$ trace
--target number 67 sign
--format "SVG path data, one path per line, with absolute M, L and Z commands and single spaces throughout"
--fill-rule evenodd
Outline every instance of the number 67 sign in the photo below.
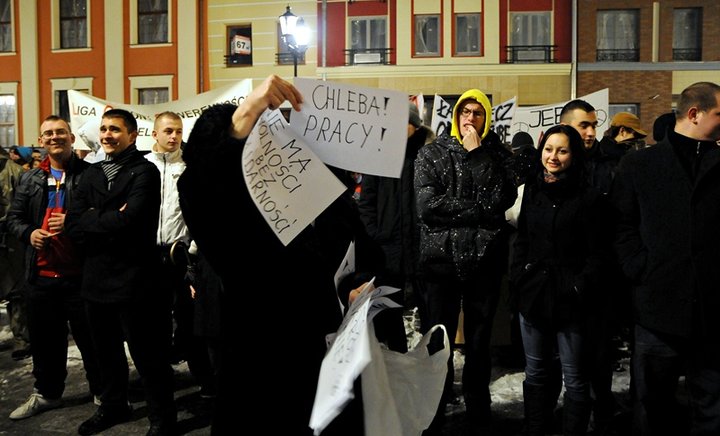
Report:
M 251 41 L 248 37 L 241 35 L 236 34 L 233 38 L 231 48 L 231 54 L 247 55 L 251 54 Z

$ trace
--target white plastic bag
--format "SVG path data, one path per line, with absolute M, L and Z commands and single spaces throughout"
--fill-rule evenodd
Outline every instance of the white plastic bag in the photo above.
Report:
M 432 422 L 442 395 L 447 371 L 447 364 L 450 354 L 450 348 L 446 330 L 443 325 L 436 325 L 428 331 L 414 348 L 405 354 L 382 348 L 376 338 L 374 331 L 369 332 L 372 360 L 362 373 L 362 388 L 365 428 L 365 436 L 419 436 Z M 430 356 L 427 347 L 433 332 L 439 329 L 443 330 L 443 349 Z

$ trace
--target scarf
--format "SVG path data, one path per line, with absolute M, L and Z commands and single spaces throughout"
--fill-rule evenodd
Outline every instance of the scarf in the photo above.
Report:
M 135 144 L 133 143 L 125 150 L 115 157 L 110 156 L 106 156 L 106 159 L 100 164 L 107 179 L 107 188 L 109 191 L 112 187 L 114 179 L 123 166 L 131 159 L 136 148 Z

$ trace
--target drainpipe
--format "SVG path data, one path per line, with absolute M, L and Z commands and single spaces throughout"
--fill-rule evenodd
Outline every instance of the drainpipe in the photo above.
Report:
M 199 40 L 198 48 L 198 59 L 199 93 L 205 92 L 204 87 L 204 42 L 206 39 L 203 23 L 206 18 L 204 13 L 205 9 L 204 10 L 203 0 L 198 0 L 198 7 L 197 11 L 198 23 L 198 42 Z
M 321 64 L 324 70 L 327 65 L 326 61 L 327 41 L 328 38 L 327 33 L 327 0 L 322 0 L 322 5 L 321 22 L 323 39 L 322 42 L 322 53 Z M 326 73 L 327 72 L 323 71 L 322 80 L 326 80 Z
M 571 94 L 570 99 L 572 100 L 576 98 L 577 90 L 577 49 L 578 21 L 577 16 L 578 12 L 577 7 L 577 0 L 573 0 L 572 5 L 572 33 L 571 38 L 572 42 L 571 53 L 571 87 L 570 92 Z

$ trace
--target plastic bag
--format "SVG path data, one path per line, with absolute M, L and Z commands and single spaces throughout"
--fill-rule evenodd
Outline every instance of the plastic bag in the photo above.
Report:
M 442 395 L 447 371 L 447 364 L 450 354 L 450 346 L 445 327 L 437 324 L 425 334 L 415 348 L 405 353 L 395 352 L 381 347 L 375 336 L 374 331 L 370 332 L 370 344 L 372 360 L 362 372 L 362 392 L 365 417 L 365 436 L 419 436 L 432 422 Z M 430 356 L 427 348 L 433 333 L 440 328 L 443 332 L 443 348 Z

